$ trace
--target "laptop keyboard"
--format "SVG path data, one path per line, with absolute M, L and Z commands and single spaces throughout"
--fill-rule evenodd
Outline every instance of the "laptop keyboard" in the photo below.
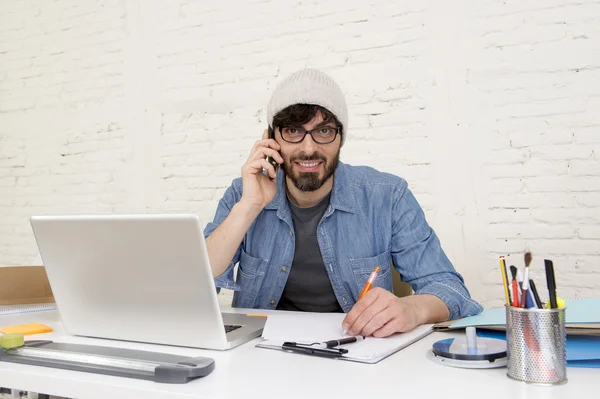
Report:
M 237 329 L 241 328 L 243 326 L 239 325 L 227 325 L 226 323 L 225 328 L 225 332 L 228 333 Z

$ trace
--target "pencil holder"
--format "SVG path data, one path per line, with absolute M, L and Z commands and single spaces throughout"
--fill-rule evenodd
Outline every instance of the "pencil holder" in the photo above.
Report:
M 542 385 L 554 385 L 567 383 L 566 368 L 566 341 L 565 308 L 553 309 L 521 308 L 506 306 L 506 327 L 508 371 L 506 375 L 510 378 L 528 383 Z

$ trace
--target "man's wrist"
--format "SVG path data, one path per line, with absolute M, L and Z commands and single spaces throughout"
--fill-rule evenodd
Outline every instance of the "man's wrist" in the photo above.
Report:
M 406 297 L 411 303 L 415 310 L 418 323 L 418 325 L 435 323 L 445 321 L 449 319 L 450 313 L 448 308 L 444 302 L 441 299 L 434 295 L 428 294 L 416 294 L 409 297 Z
M 253 222 L 260 213 L 264 207 L 256 206 L 255 204 L 247 203 L 243 199 L 236 203 L 231 211 L 234 212 L 234 211 L 240 215 L 244 216 L 250 224 Z

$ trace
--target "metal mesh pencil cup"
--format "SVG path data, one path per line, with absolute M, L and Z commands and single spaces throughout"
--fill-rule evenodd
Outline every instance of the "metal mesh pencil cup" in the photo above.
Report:
M 566 341 L 565 308 L 555 309 L 542 309 L 532 308 L 526 309 L 506 306 L 506 326 L 508 371 L 506 375 L 510 378 L 532 384 L 545 385 L 554 385 L 567 383 L 566 366 Z

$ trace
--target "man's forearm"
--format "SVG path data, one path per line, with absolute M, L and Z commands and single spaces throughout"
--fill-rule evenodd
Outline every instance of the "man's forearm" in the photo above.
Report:
M 244 236 L 260 212 L 261 211 L 239 202 L 238 202 L 225 219 L 206 239 L 206 243 L 212 271 L 214 278 L 225 272 L 230 264 Z
M 429 324 L 446 321 L 450 318 L 450 312 L 447 306 L 441 299 L 434 295 L 428 294 L 418 294 L 402 298 L 409 304 L 416 308 L 418 317 L 419 325 L 425 324 Z

